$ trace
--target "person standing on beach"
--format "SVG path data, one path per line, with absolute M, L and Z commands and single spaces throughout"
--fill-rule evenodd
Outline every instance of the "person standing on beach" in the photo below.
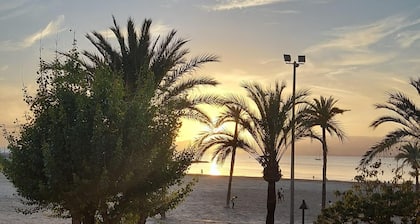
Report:
M 238 196 L 234 196 L 231 198 L 232 210 L 234 208 L 235 204 L 235 200 L 237 197 Z
M 278 203 L 279 203 L 284 200 L 284 192 L 282 188 L 280 188 L 277 192 L 278 199 Z

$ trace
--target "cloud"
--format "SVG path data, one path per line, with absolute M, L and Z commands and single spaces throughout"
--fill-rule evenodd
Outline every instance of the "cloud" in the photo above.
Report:
M 403 32 L 398 34 L 397 36 L 397 40 L 396 40 L 400 45 L 403 48 L 407 48 L 411 47 L 412 44 L 420 39 L 420 31 L 406 31 L 408 32 Z
M 0 42 L 0 47 L 1 51 L 14 51 L 24 49 L 30 47 L 41 39 L 44 38 L 51 36 L 63 31 L 62 24 L 64 21 L 64 15 L 60 15 L 57 19 L 52 21 L 48 23 L 46 27 L 28 36 L 21 41 L 14 42 L 9 40 Z
M 155 22 L 157 23 L 152 23 L 151 30 L 152 35 L 157 36 L 163 36 L 167 34 L 170 30 L 172 30 L 168 25 L 164 24 L 161 22 Z
M 283 63 L 283 61 L 279 58 L 271 58 L 269 59 L 264 59 L 259 61 L 259 64 L 264 65 L 275 63 Z
M 238 9 L 267 5 L 279 2 L 286 2 L 289 0 L 218 0 L 219 3 L 213 6 L 208 7 L 212 10 L 217 11 L 229 10 Z
M 310 85 L 309 88 L 312 89 L 316 89 L 322 91 L 320 92 L 328 93 L 331 95 L 354 95 L 355 93 L 355 92 L 342 89 L 334 88 L 327 87 L 318 85 Z M 330 94 L 332 93 L 334 93 L 334 94 Z
M 33 44 L 39 40 L 44 37 L 48 37 L 49 36 L 54 35 L 58 32 L 62 31 L 61 24 L 63 23 L 64 19 L 64 15 L 60 15 L 56 20 L 49 22 L 47 26 L 44 29 L 33 34 L 24 39 L 23 44 L 24 47 L 28 47 L 33 45 Z
M 340 56 L 336 56 L 334 60 L 334 64 L 338 66 L 357 66 L 370 65 L 383 63 L 388 61 L 395 57 L 395 53 L 383 53 L 379 54 L 375 52 L 365 52 L 359 53 L 355 52 L 357 53 L 347 54 L 341 54 Z
M 395 15 L 363 25 L 340 27 L 328 32 L 330 38 L 324 41 L 307 48 L 304 52 L 310 56 L 312 63 L 317 65 L 314 71 L 325 75 L 330 78 L 338 75 L 356 73 L 361 71 L 367 72 L 366 68 L 381 64 L 383 65 L 398 58 L 402 48 L 407 48 L 420 39 L 420 32 L 406 31 L 414 28 L 420 23 L 420 19 L 416 18 L 412 19 L 409 15 Z
M 279 14 L 299 14 L 300 12 L 301 11 L 293 10 L 274 10 L 271 12 Z
M 318 52 L 322 51 L 326 49 L 335 49 L 354 52 L 365 52 L 368 48 L 382 40 L 386 37 L 399 31 L 405 28 L 415 25 L 420 24 L 420 19 L 418 19 L 411 21 L 405 17 L 401 16 L 393 16 L 365 25 L 356 26 L 348 27 L 342 27 L 334 30 L 329 34 L 333 37 L 328 41 L 311 47 L 306 51 L 311 52 Z
M 5 71 L 10 67 L 7 65 L 2 66 L 0 67 L 0 71 Z
M 26 0 L 14 0 L 12 1 L 4 1 L 0 2 L 0 20 L 4 20 L 16 17 L 17 16 L 22 15 L 28 12 L 29 11 L 29 7 L 25 7 L 25 6 L 27 2 Z

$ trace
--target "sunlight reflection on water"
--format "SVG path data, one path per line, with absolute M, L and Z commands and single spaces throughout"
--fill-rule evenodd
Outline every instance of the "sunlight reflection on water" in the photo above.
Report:
M 351 156 L 328 156 L 327 165 L 327 177 L 329 180 L 348 181 L 354 181 L 354 176 L 358 174 L 355 169 L 358 165 L 361 157 Z M 313 156 L 303 156 L 299 155 L 295 157 L 295 179 L 322 180 L 322 160 L 317 160 L 320 158 Z M 234 171 L 234 176 L 262 177 L 262 168 L 256 161 L 245 154 L 237 154 Z M 229 157 L 224 164 L 216 164 L 215 162 L 194 164 L 191 167 L 188 173 L 193 174 L 201 174 L 220 175 L 229 176 L 230 161 Z M 384 174 L 380 179 L 383 180 L 391 180 L 394 175 L 395 174 L 391 171 L 396 168 L 397 162 L 392 158 L 382 158 Z M 284 179 L 290 179 L 290 157 L 284 156 L 280 162 L 280 166 Z M 403 178 L 410 179 L 410 177 L 406 174 Z M 403 169 L 408 172 L 409 168 Z

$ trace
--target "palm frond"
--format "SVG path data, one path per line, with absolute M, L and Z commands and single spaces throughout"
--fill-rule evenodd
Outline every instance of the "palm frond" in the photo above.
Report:
M 189 61 L 180 65 L 171 72 L 170 72 L 164 76 L 160 85 L 162 89 L 167 89 L 172 83 L 176 82 L 186 75 L 187 74 L 194 71 L 199 68 L 204 64 L 210 62 L 216 62 L 218 61 L 218 57 L 213 55 L 200 55 L 202 56 L 195 57 Z
M 398 143 L 402 141 L 400 140 L 406 136 L 407 136 L 407 131 L 404 129 L 397 129 L 387 134 L 385 138 L 380 141 L 373 146 L 363 155 L 361 160 L 360 162 L 360 166 L 362 166 L 366 165 L 378 154 L 390 149 Z
M 411 85 L 416 89 L 418 94 L 420 95 L 420 77 L 416 79 L 412 78 L 410 80 L 410 85 Z
M 168 94 L 168 98 L 181 95 L 186 94 L 194 89 L 195 89 L 200 86 L 214 86 L 218 84 L 219 84 L 215 79 L 208 77 L 194 77 L 196 78 L 191 78 L 185 79 L 180 82 L 177 82 L 173 83 L 169 89 L 167 89 Z
M 116 18 L 113 16 L 112 15 L 113 21 L 114 26 L 109 29 L 114 33 L 114 34 L 117 39 L 118 42 L 120 47 L 120 51 L 123 56 L 123 59 L 127 54 L 127 48 L 125 43 L 124 38 L 120 30 L 120 28 L 116 21 Z

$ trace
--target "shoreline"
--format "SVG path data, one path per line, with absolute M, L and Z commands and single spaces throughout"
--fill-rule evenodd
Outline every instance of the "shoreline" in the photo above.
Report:
M 192 181 L 195 177 L 198 181 L 193 188 L 193 191 L 173 210 L 166 213 L 166 220 L 161 220 L 159 216 L 147 219 L 147 224 L 182 224 L 217 223 L 248 224 L 265 224 L 267 191 L 267 182 L 261 177 L 252 177 L 234 176 L 232 184 L 232 196 L 237 196 L 234 209 L 225 207 L 228 182 L 228 176 L 216 176 L 196 174 L 187 174 L 184 181 Z M 38 213 L 30 215 L 24 215 L 16 212 L 16 208 L 22 207 L 19 197 L 16 196 L 16 190 L 8 180 L 0 173 L 0 223 L 19 224 L 33 224 L 37 223 L 52 224 L 70 224 L 72 220 L 51 217 L 45 212 Z M 316 219 L 320 212 L 321 195 L 322 181 L 316 180 L 295 180 L 295 209 L 294 214 L 295 223 L 301 223 L 302 217 L 302 211 L 298 208 L 304 199 L 309 209 L 305 211 L 305 222 L 311 223 Z M 284 200 L 277 203 L 275 214 L 275 223 L 289 223 L 290 189 L 290 179 L 282 179 L 275 184 L 277 189 L 282 188 L 284 193 Z M 335 201 L 334 191 L 338 190 L 342 191 L 347 190 L 351 187 L 353 183 L 340 181 L 327 181 L 327 200 Z
M 193 173 L 189 174 L 186 174 L 186 178 L 187 176 L 196 177 L 216 177 L 227 178 L 230 176 L 226 175 L 220 175 L 202 174 L 198 174 Z M 352 184 L 357 182 L 355 181 L 335 180 L 334 180 L 327 180 L 327 183 L 339 183 Z M 322 184 L 322 180 L 318 179 L 306 179 L 298 178 L 300 179 L 295 178 L 295 181 L 304 182 L 306 181 L 311 182 L 321 182 Z M 238 178 L 242 178 L 259 179 L 263 180 L 263 177 L 247 176 L 242 176 L 238 175 L 240 176 L 233 176 L 233 179 Z M 292 179 L 288 178 L 281 178 L 277 183 L 284 181 L 288 181 L 288 182 Z

